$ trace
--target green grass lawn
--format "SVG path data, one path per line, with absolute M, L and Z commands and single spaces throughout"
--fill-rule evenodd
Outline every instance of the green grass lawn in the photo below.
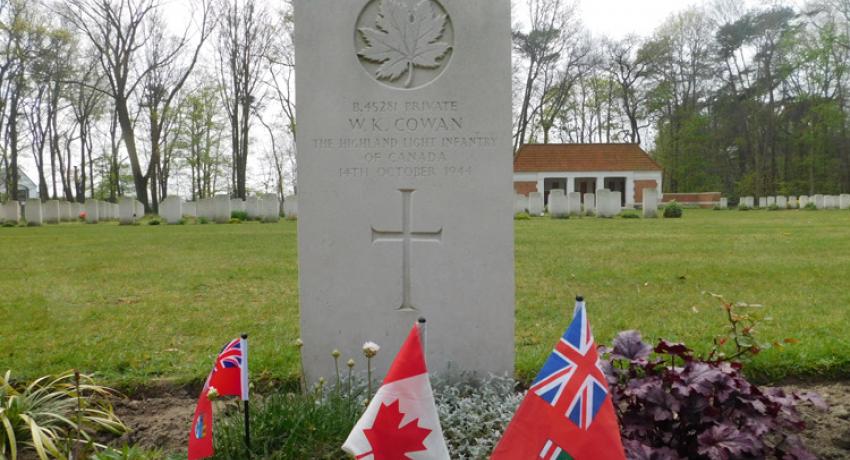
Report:
M 126 388 L 161 380 L 180 384 L 203 379 L 217 350 L 228 339 L 243 331 L 251 332 L 253 375 L 293 381 L 298 362 L 292 343 L 298 336 L 296 223 L 284 222 L 278 224 L 135 226 L 65 224 L 38 228 L 0 228 L 0 369 L 10 368 L 21 378 L 73 368 L 99 373 L 106 382 Z M 724 326 L 721 308 L 704 291 L 719 293 L 731 300 L 765 304 L 765 314 L 773 319 L 758 331 L 765 340 L 799 339 L 801 343 L 758 355 L 750 370 L 765 379 L 799 376 L 850 377 L 850 212 L 754 212 L 687 210 L 683 220 L 576 219 L 562 222 L 543 218 L 516 222 L 517 324 L 517 375 L 527 379 L 535 373 L 566 326 L 575 294 L 586 295 L 596 338 L 607 343 L 619 329 L 640 329 L 649 340 L 664 337 L 705 349 Z

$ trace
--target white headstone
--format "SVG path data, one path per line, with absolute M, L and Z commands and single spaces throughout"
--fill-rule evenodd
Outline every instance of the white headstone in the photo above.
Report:
M 654 189 L 643 189 L 642 211 L 645 218 L 657 218 L 658 216 L 659 195 L 658 190 L 653 188 Z M 725 199 L 721 198 L 721 205 Z
M 828 195 L 824 197 L 825 201 L 825 208 L 828 209 L 838 209 L 839 207 L 839 197 L 837 196 L 832 195 Z
M 236 198 L 237 199 L 231 199 L 231 212 L 245 212 L 246 210 L 246 204 L 244 200 Z
M 211 222 L 215 220 L 215 210 L 214 206 L 213 199 L 209 198 L 202 198 L 197 201 L 197 210 L 198 218 L 206 219 L 206 220 Z
M 92 199 L 87 199 L 85 203 L 86 221 L 88 223 L 98 223 L 100 219 L 100 204 L 98 200 Z
M 264 194 L 261 201 L 262 207 L 262 218 L 263 222 L 273 223 L 280 221 L 280 201 L 276 194 Z
M 721 209 L 728 209 L 728 198 L 724 197 L 722 197 L 720 198 L 719 207 Z
M 801 195 L 798 199 L 799 208 L 802 209 L 806 207 L 810 202 L 810 197 L 805 195 Z
M 843 194 L 841 195 L 840 196 L 839 207 L 841 210 L 845 210 L 850 209 L 850 194 Z
M 583 202 L 585 216 L 595 215 L 596 211 L 596 195 L 593 193 L 585 193 L 584 196 L 584 204 Z
M 18 201 L 12 200 L 0 206 L 0 222 L 9 223 L 19 223 L 21 215 L 20 204 Z
M 135 200 L 135 216 L 137 220 L 145 217 L 145 211 L 144 204 L 137 200 Z
M 569 217 L 569 208 L 567 198 L 564 190 L 556 189 L 550 191 L 548 204 L 550 217 L 555 218 L 565 218 Z
M 538 192 L 532 192 L 528 194 L 528 199 L 529 203 L 528 206 L 529 214 L 533 216 L 539 216 L 543 214 L 545 210 L 544 200 L 542 194 Z
M 72 210 L 73 220 L 75 221 L 79 221 L 82 213 L 86 212 L 85 211 L 84 205 L 81 203 L 75 202 L 73 203 L 72 204 Z
M 770 207 L 776 205 L 776 198 L 775 196 L 771 196 L 766 198 L 766 207 Z
M 257 220 L 261 218 L 261 209 L 260 198 L 256 196 L 251 196 L 246 199 L 246 212 L 250 220 Z
M 765 197 L 759 197 L 758 200 L 758 207 L 763 209 L 768 207 L 767 202 L 767 198 Z
M 214 219 L 216 223 L 228 223 L 231 218 L 231 202 L 229 196 L 225 195 L 218 195 L 213 198 Z
M 787 209 L 788 207 L 788 198 L 785 196 L 777 196 L 776 199 L 775 204 L 781 209 Z
M 599 189 L 596 193 L 597 208 L 596 213 L 597 217 L 610 218 L 614 217 L 620 213 L 621 209 L 621 196 L 620 192 L 615 192 L 605 189 Z
M 187 202 L 183 204 L 183 215 L 188 217 L 195 218 L 197 217 L 197 202 Z
M 297 195 L 291 195 L 284 198 L 284 216 L 289 219 L 297 219 L 298 213 L 298 199 Z
M 515 194 L 514 201 L 514 214 L 524 213 L 528 211 L 528 207 L 529 201 L 527 196 L 523 194 Z
M 303 357 L 309 380 L 333 374 L 333 361 L 325 359 L 330 349 L 339 348 L 347 356 L 357 353 L 365 340 L 376 340 L 383 348 L 375 363 L 378 376 L 383 374 L 418 316 L 428 318 L 428 368 L 437 375 L 453 370 L 484 375 L 513 373 L 514 315 L 511 119 L 511 25 L 509 0 L 295 0 L 298 113 L 299 260 L 300 264 L 301 333 L 305 343 Z M 380 11 L 393 17 L 397 32 L 378 16 Z
M 60 215 L 61 211 L 60 206 L 60 202 L 57 200 L 48 200 L 42 207 L 42 214 L 43 222 L 49 224 L 56 224 L 60 223 Z
M 136 221 L 136 211 L 135 200 L 130 197 L 122 197 L 119 202 L 119 223 L 122 225 L 133 225 Z
M 817 194 L 812 197 L 812 199 L 814 202 L 816 207 L 820 210 L 825 209 L 825 199 L 824 195 L 820 194 Z
M 570 216 L 580 216 L 582 213 L 582 194 L 579 192 L 571 192 L 567 194 L 568 204 L 568 208 Z
M 799 204 L 797 196 L 789 196 L 788 199 L 788 208 L 791 209 L 797 209 L 799 206 Z
M 28 226 L 39 226 L 43 224 L 42 204 L 39 199 L 27 199 L 25 206 L 25 216 Z
M 181 222 L 183 214 L 181 198 L 176 196 L 168 196 L 159 205 L 159 216 L 169 224 L 178 224 Z M 217 205 L 218 203 L 218 196 L 217 198 Z

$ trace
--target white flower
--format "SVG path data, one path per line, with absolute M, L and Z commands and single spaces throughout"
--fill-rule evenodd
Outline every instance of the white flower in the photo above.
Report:
M 371 358 L 377 355 L 378 351 L 380 350 L 380 346 L 373 342 L 367 341 L 363 346 L 363 353 L 367 358 Z
M 349 368 L 353 368 L 355 365 L 355 361 L 353 359 L 349 359 L 347 363 L 347 365 Z
M 213 400 L 217 399 L 219 397 L 219 393 L 217 389 L 216 388 L 211 386 L 208 391 L 207 394 L 208 399 L 212 401 Z
M 295 340 L 294 345 L 299 349 L 303 347 L 304 344 L 303 341 L 299 338 Z
M 342 354 L 341 353 L 338 349 L 334 349 L 331 354 L 335 358 L 340 358 L 338 357 Z

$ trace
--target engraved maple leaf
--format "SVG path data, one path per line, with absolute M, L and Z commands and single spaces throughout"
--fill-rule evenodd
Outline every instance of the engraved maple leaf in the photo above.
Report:
M 440 65 L 439 61 L 451 49 L 448 43 L 438 41 L 443 35 L 447 20 L 447 15 L 435 13 L 430 0 L 420 0 L 412 8 L 403 0 L 381 0 L 375 28 L 360 28 L 359 31 L 368 45 L 357 53 L 366 60 L 382 64 L 376 71 L 377 78 L 392 81 L 396 80 L 407 72 L 405 87 L 411 87 L 415 67 L 435 68 Z
M 382 403 L 371 428 L 363 430 L 365 435 L 371 447 L 374 460 L 393 460 L 410 459 L 407 453 L 427 450 L 424 441 L 432 430 L 420 427 L 417 419 L 412 420 L 403 426 L 400 426 L 405 414 L 400 411 L 399 399 L 388 405 Z

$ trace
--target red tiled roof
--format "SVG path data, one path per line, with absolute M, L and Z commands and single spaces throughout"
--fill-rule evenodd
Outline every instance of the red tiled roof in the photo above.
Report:
M 557 172 L 620 171 L 662 171 L 662 167 L 654 160 L 637 144 L 528 144 L 522 146 L 514 162 L 514 172 Z

